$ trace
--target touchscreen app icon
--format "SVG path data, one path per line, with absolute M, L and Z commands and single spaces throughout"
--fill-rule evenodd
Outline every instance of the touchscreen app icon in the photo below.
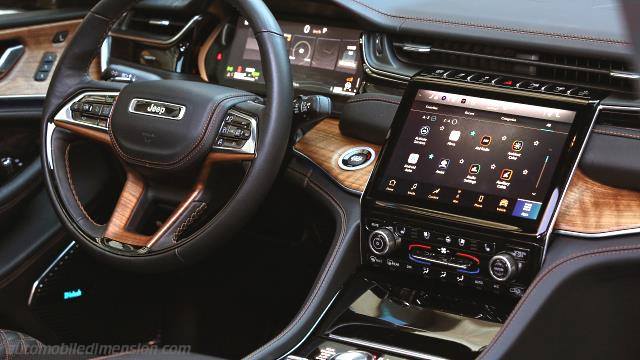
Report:
M 419 158 L 419 154 L 415 153 L 413 153 L 409 155 L 407 162 L 410 164 L 416 164 L 418 162 Z
M 472 164 L 469 168 L 469 174 L 474 175 L 479 173 L 481 168 L 480 164 Z
M 420 128 L 419 132 L 421 136 L 427 136 L 429 134 L 430 130 L 430 126 L 426 125 Z
M 438 168 L 441 170 L 446 170 L 448 167 L 450 163 L 450 159 L 441 159 L 439 163 Z
M 499 207 L 504 208 L 508 207 L 509 203 L 509 200 L 507 199 L 501 199 L 499 203 Z
M 452 130 L 449 136 L 449 140 L 454 142 L 459 140 L 461 135 L 461 132 L 457 130 Z
M 492 140 L 491 136 L 486 135 L 482 137 L 480 143 L 483 146 L 489 146 L 491 144 Z
M 520 152 L 523 148 L 523 141 L 519 140 L 517 140 L 512 143 L 512 150 L 518 152 Z
M 509 169 L 504 169 L 501 171 L 500 178 L 502 180 L 507 181 L 511 180 L 511 178 L 513 174 L 513 170 Z

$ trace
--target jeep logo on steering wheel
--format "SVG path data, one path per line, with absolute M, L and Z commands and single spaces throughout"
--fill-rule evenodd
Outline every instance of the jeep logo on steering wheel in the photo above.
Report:
M 139 99 L 137 98 L 132 100 L 129 106 L 129 112 L 144 115 L 164 118 L 174 120 L 178 120 L 182 119 L 186 110 L 185 106 L 169 103 L 145 99 Z
M 161 115 L 165 113 L 166 109 L 164 106 L 158 106 L 154 104 L 152 104 L 145 110 L 149 113 L 155 113 L 159 115 Z

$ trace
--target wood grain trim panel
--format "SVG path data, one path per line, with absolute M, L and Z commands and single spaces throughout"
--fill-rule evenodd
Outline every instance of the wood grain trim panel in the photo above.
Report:
M 0 30 L 0 41 L 9 40 L 19 41 L 25 48 L 25 53 L 13 68 L 0 82 L 0 96 L 42 96 L 46 94 L 53 71 L 51 71 L 47 80 L 40 82 L 33 80 L 44 52 L 55 52 L 58 56 L 54 65 L 54 70 L 64 49 L 75 33 L 82 20 L 71 20 L 62 22 L 11 29 Z M 69 34 L 65 42 L 53 44 L 52 40 L 54 35 L 60 31 L 68 31 Z M 99 62 L 95 59 L 90 68 L 90 74 L 95 80 L 100 78 Z
M 114 239 L 125 243 L 139 246 L 143 246 L 147 244 L 151 237 L 138 234 L 126 230 L 126 229 L 145 191 L 145 186 L 143 178 L 134 171 L 128 170 L 125 183 L 110 220 L 109 220 L 106 231 L 104 235 L 107 238 Z
M 352 147 L 363 146 L 368 146 L 375 150 L 377 158 L 380 150 L 380 146 L 344 136 L 340 133 L 339 126 L 339 121 L 336 119 L 325 119 L 308 132 L 293 148 L 311 160 L 326 172 L 341 185 L 346 188 L 354 191 L 363 192 L 373 169 L 375 161 L 370 165 L 362 169 L 353 171 L 347 171 L 340 168 L 338 162 L 340 155 Z
M 587 177 L 583 172 L 577 170 L 566 193 L 555 226 L 555 230 L 561 230 L 592 234 L 631 229 L 640 227 L 640 192 L 607 186 Z
M 597 182 L 589 178 L 578 169 L 575 173 L 566 193 L 554 229 L 591 234 L 595 234 L 636 228 L 640 228 L 640 192 L 611 187 Z M 378 152 L 381 147 L 344 136 L 339 132 L 338 119 L 327 119 L 320 123 L 310 131 L 295 145 L 295 149 L 320 167 L 342 186 L 357 191 L 362 192 L 373 169 L 373 164 L 361 170 L 351 172 L 343 170 L 338 166 L 338 157 L 345 151 L 354 146 L 370 146 Z

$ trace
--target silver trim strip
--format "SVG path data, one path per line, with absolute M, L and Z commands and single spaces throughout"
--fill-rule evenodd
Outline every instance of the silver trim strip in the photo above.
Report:
M 41 282 L 46 276 L 64 257 L 76 244 L 76 242 L 72 241 L 54 260 L 46 269 L 36 280 L 33 284 L 27 301 L 27 306 L 31 306 L 37 289 Z
M 114 37 L 126 39 L 142 43 L 156 46 L 161 47 L 169 47 L 173 45 L 179 41 L 184 35 L 200 21 L 204 18 L 200 15 L 196 15 L 175 35 L 173 37 L 164 40 L 149 38 L 137 35 L 133 35 L 120 31 L 111 31 L 110 35 Z
M 599 104 L 589 126 L 586 136 L 572 168 L 566 184 L 559 198 L 552 216 L 547 233 L 545 237 L 544 246 L 540 260 L 540 266 L 543 264 L 550 241 L 551 236 L 554 232 L 555 223 L 560 212 L 563 200 L 570 185 L 583 153 L 586 147 L 594 125 L 596 122 L 602 108 L 604 108 Z
M 614 70 L 610 72 L 610 77 L 615 78 L 627 79 L 632 80 L 636 80 L 640 79 L 640 74 L 638 73 L 633 72 L 619 71 Z
M 410 357 L 427 360 L 447 360 L 441 357 L 399 348 L 393 346 L 389 346 L 373 342 L 357 339 L 349 338 L 331 334 L 329 334 L 328 337 L 330 339 L 339 342 L 347 343 L 353 345 L 361 346 L 370 348 L 385 352 L 388 352 Z
M 628 229 L 610 231 L 595 233 L 588 233 L 573 231 L 559 229 L 554 231 L 555 234 L 563 235 L 567 236 L 584 238 L 593 239 L 598 239 L 610 237 L 636 234 L 640 233 L 640 228 L 630 228 Z
M 102 74 L 105 70 L 106 70 L 109 65 L 110 61 L 111 45 L 111 36 L 107 36 L 103 42 L 101 46 L 100 55 L 100 68 Z
M 402 50 L 404 51 L 416 53 L 428 53 L 432 50 L 430 45 L 423 45 L 407 44 L 403 44 L 402 46 Z
M 167 119 L 177 121 L 181 120 L 183 118 L 186 111 L 186 107 L 182 105 L 164 102 L 150 99 L 134 98 L 129 104 L 128 111 L 131 113 Z M 171 116 L 149 112 L 137 111 L 134 107 L 140 102 L 146 102 L 153 103 L 150 105 L 160 105 L 168 107 L 180 109 L 177 116 Z
M 278 359 L 284 359 L 293 352 L 305 342 L 309 337 L 320 322 L 324 317 L 333 304 L 340 292 L 338 291 L 329 302 L 329 303 L 318 317 L 315 323 L 311 327 L 305 336 L 292 348 L 286 353 Z

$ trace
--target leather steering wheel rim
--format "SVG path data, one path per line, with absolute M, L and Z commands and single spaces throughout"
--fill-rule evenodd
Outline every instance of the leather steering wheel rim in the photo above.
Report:
M 93 237 L 76 215 L 77 211 L 65 190 L 73 189 L 73 184 L 67 184 L 59 174 L 61 165 L 56 163 L 56 140 L 60 136 L 68 136 L 66 129 L 55 126 L 53 117 L 68 103 L 80 94 L 94 90 L 123 92 L 127 89 L 123 84 L 91 80 L 88 74 L 88 69 L 113 25 L 138 0 L 101 0 L 87 15 L 62 55 L 52 77 L 43 112 L 42 143 L 42 157 L 45 181 L 55 209 L 65 227 L 83 247 L 98 257 L 118 267 L 136 271 L 153 272 L 167 271 L 186 264 L 194 263 L 229 238 L 234 233 L 229 229 L 237 229 L 250 219 L 252 213 L 263 200 L 278 174 L 287 149 L 291 127 L 292 102 L 293 90 L 285 39 L 274 16 L 261 0 L 228 0 L 248 20 L 258 42 L 263 65 L 266 85 L 266 95 L 258 123 L 258 136 L 255 145 L 255 154 L 241 183 L 228 202 L 209 220 L 200 228 L 174 246 L 150 252 L 124 252 L 106 247 Z

